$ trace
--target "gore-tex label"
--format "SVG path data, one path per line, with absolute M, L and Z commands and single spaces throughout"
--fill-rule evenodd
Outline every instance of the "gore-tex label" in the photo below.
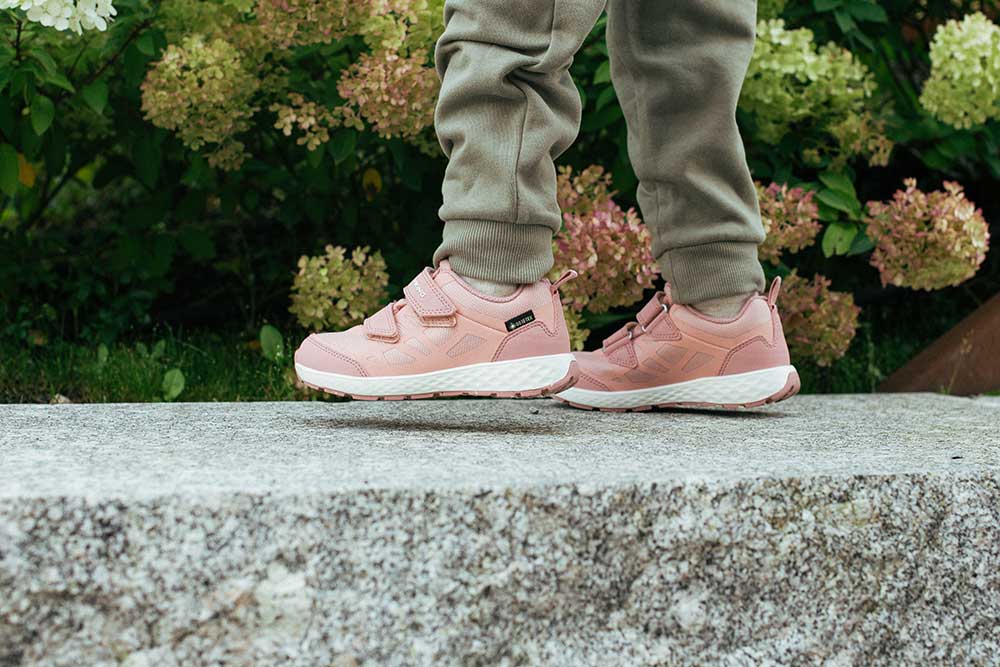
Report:
M 506 321 L 505 325 L 508 332 L 511 332 L 536 320 L 533 311 L 528 311 Z

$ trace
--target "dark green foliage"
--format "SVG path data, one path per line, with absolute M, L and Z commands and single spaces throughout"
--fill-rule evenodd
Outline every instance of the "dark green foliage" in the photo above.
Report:
M 252 340 L 263 321 L 276 322 L 289 346 L 297 336 L 288 313 L 288 290 L 298 256 L 318 253 L 327 244 L 380 248 L 395 282 L 405 280 L 428 262 L 441 234 L 436 214 L 444 157 L 429 157 L 408 144 L 349 129 L 336 130 L 325 150 L 312 154 L 273 128 L 273 114 L 259 112 L 245 138 L 252 158 L 236 172 L 222 172 L 142 117 L 140 84 L 168 44 L 157 22 L 158 3 L 119 0 L 117 21 L 108 33 L 77 38 L 19 23 L 11 12 L 0 12 L 0 363 L 0 400 L 48 400 L 54 392 L 85 400 L 151 400 L 163 397 L 163 374 L 173 366 L 182 370 L 186 384 L 178 400 L 293 397 L 281 367 L 229 340 Z M 887 168 L 853 161 L 843 172 L 856 192 L 845 199 L 845 185 L 820 179 L 831 163 L 806 163 L 801 156 L 805 137 L 793 131 L 777 146 L 757 141 L 753 115 L 738 113 L 754 178 L 818 188 L 827 230 L 824 242 L 793 257 L 800 275 L 829 275 L 835 289 L 853 292 L 863 309 L 862 328 L 847 358 L 831 370 L 805 369 L 806 385 L 817 390 L 865 390 L 1000 288 L 1000 264 L 994 251 L 976 277 L 963 286 L 931 294 L 883 288 L 867 260 L 870 244 L 858 224 L 861 202 L 887 198 L 911 175 L 926 189 L 938 189 L 943 179 L 960 181 L 990 221 L 1000 220 L 1000 125 L 958 130 L 935 121 L 921 107 L 917 97 L 929 70 L 928 45 L 936 24 L 978 9 L 997 19 L 998 3 L 954 0 L 791 0 L 782 15 L 790 27 L 810 27 L 820 45 L 830 40 L 850 49 L 874 72 L 878 85 L 877 102 L 895 148 Z M 625 123 L 610 81 L 602 19 L 575 60 L 572 71 L 585 103 L 581 137 L 561 161 L 578 168 L 597 163 L 611 170 L 622 206 L 635 205 L 636 178 L 628 162 Z M 357 39 L 297 51 L 290 74 L 294 87 L 327 104 L 337 105 L 336 76 L 364 46 Z M 195 338 L 194 347 L 170 338 L 164 360 L 147 358 L 113 342 L 144 337 L 158 325 L 227 332 L 218 338 Z M 377 192 L 362 187 L 362 174 L 371 167 L 379 172 L 385 186 Z M 112 346 L 106 366 L 94 366 L 99 343 Z

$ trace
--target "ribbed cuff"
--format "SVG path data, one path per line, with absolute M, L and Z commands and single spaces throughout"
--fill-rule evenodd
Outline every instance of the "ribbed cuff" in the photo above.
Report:
M 765 279 L 758 257 L 758 247 L 756 243 L 720 242 L 672 249 L 664 253 L 657 259 L 664 277 L 671 284 L 671 294 L 674 301 L 681 304 L 692 304 L 710 299 L 764 291 Z
M 436 266 L 442 259 L 448 259 L 453 270 L 464 277 L 507 284 L 534 283 L 547 274 L 553 265 L 552 242 L 553 231 L 547 226 L 471 220 L 451 220 L 444 224 L 443 241 L 435 253 L 434 260 Z

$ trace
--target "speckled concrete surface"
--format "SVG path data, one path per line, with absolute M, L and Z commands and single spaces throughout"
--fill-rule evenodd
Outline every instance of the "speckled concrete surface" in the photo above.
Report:
M 765 410 L 732 415 L 698 412 L 587 414 L 548 401 L 132 406 L 0 406 L 0 667 L 271 665 L 347 666 L 666 665 L 997 665 L 1000 648 L 1000 400 L 926 396 L 806 397 Z

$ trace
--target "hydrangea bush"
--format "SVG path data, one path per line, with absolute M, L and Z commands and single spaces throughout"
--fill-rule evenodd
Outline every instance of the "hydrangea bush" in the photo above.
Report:
M 237 138 L 249 129 L 252 116 L 257 110 L 251 102 L 259 87 L 259 80 L 248 67 L 240 51 L 221 38 L 207 40 L 200 36 L 188 37 L 179 45 L 170 45 L 161 58 L 150 70 L 142 86 L 142 108 L 147 119 L 158 126 L 175 132 L 185 146 L 196 151 L 206 147 L 206 156 L 210 165 L 228 170 L 238 169 L 247 157 L 244 144 Z
M 788 29 L 782 19 L 772 19 L 759 22 L 755 47 L 740 99 L 740 108 L 754 115 L 757 126 L 757 139 L 775 145 L 794 132 L 808 138 L 801 146 L 803 155 L 811 162 L 818 162 L 825 156 L 832 156 L 839 165 L 851 157 L 865 156 L 872 165 L 887 164 L 891 144 L 885 135 L 884 123 L 875 116 L 870 101 L 876 89 L 875 78 L 864 64 L 848 50 L 831 43 L 816 47 L 811 29 Z
M 800 276 L 793 270 L 782 282 L 781 309 L 783 326 L 791 356 L 795 359 L 809 360 L 819 366 L 829 366 L 845 354 L 856 334 L 860 309 L 855 305 L 852 294 L 830 290 L 831 281 L 825 277 L 817 274 L 810 280 Z
M 203 151 L 212 166 L 231 171 L 239 168 L 249 155 L 240 136 L 250 130 L 250 120 L 262 107 L 274 115 L 273 126 L 313 153 L 330 141 L 332 128 L 346 127 L 361 132 L 369 129 L 385 139 L 402 138 L 431 156 L 440 152 L 428 131 L 432 123 L 439 82 L 428 53 L 443 26 L 441 0 L 356 0 L 335 3 L 312 0 L 258 0 L 252 14 L 233 12 L 228 5 L 208 2 L 220 14 L 224 32 L 210 25 L 211 41 L 200 35 L 186 38 L 178 45 L 170 45 L 160 60 L 153 65 L 143 86 L 143 108 L 152 124 L 175 132 L 190 149 Z M 356 36 L 373 50 L 359 54 L 354 62 L 348 62 L 334 79 L 340 103 L 332 105 L 309 97 L 309 91 L 299 90 L 286 73 L 299 48 L 331 44 Z M 208 119 L 187 111 L 192 108 L 206 111 Z M 205 21 L 203 6 L 199 15 Z
M 795 253 L 813 244 L 821 228 L 818 218 L 818 206 L 814 200 L 814 192 L 798 187 L 791 188 L 786 184 L 773 183 L 766 188 L 756 183 L 761 216 L 766 236 L 765 241 L 759 246 L 759 256 L 762 261 L 777 265 L 784 251 Z
M 967 128 L 1000 118 L 1000 27 L 978 12 L 967 16 L 961 21 L 950 20 L 936 31 L 930 50 L 932 66 L 931 75 L 925 85 L 920 99 L 923 106 L 939 120 L 959 128 Z
M 384 138 L 400 137 L 409 140 L 417 140 L 433 122 L 435 104 L 439 87 L 439 81 L 435 72 L 426 65 L 427 53 L 419 50 L 406 57 L 393 53 L 364 55 L 345 72 L 338 85 L 338 91 L 346 102 L 339 110 L 346 125 L 360 131 L 368 127 Z M 417 142 L 427 150 L 433 150 L 434 144 L 429 141 Z
M 443 26 L 443 0 L 119 0 L 0 0 L 0 193 L 0 337 L 33 331 L 103 340 L 171 318 L 247 325 L 287 317 L 289 270 L 305 248 L 329 248 L 300 265 L 293 287 L 293 314 L 308 329 L 348 327 L 387 298 L 387 273 L 407 278 L 423 265 L 439 237 L 438 194 L 444 160 L 431 128 L 438 83 L 431 56 Z M 964 281 L 977 298 L 995 291 L 995 267 L 981 271 L 990 238 L 987 220 L 999 213 L 989 195 L 1000 176 L 1000 53 L 996 10 L 981 2 L 760 0 L 757 43 L 737 113 L 755 179 L 767 238 L 759 253 L 769 276 L 788 276 L 783 304 L 797 357 L 829 364 L 846 349 L 858 318 L 847 291 L 874 290 L 870 262 L 885 284 L 936 290 Z M 556 271 L 574 267 L 582 276 L 566 285 L 567 319 L 576 347 L 630 311 L 657 282 L 648 233 L 633 208 L 635 179 L 627 160 L 624 120 L 608 76 L 606 44 L 597 28 L 573 63 L 584 107 L 582 137 L 563 159 L 557 190 L 564 224 L 554 241 Z M 947 182 L 942 191 L 923 193 L 910 182 L 893 195 L 903 177 L 913 174 L 923 183 Z M 351 281 L 374 288 L 354 292 Z M 966 188 L 985 210 L 965 199 Z
M 789 0 L 758 0 L 757 5 L 757 15 L 760 20 L 777 18 L 784 10 Z
M 572 268 L 580 275 L 562 289 L 564 302 L 578 312 L 585 308 L 591 313 L 603 313 L 612 308 L 632 305 L 642 298 L 644 290 L 651 288 L 658 271 L 651 250 L 651 236 L 634 209 L 624 210 L 611 198 L 616 194 L 611 188 L 611 177 L 599 166 L 590 166 L 575 176 L 570 166 L 559 170 L 557 196 L 563 215 L 563 226 L 554 239 L 555 275 Z
M 904 180 L 904 189 L 898 190 L 889 202 L 868 202 L 867 207 L 868 234 L 876 243 L 870 263 L 878 269 L 883 283 L 923 290 L 934 290 L 960 284 L 973 276 L 985 259 L 989 243 L 989 229 L 980 209 L 966 198 L 961 184 L 945 181 L 944 190 L 926 193 L 918 189 L 914 178 Z
M 25 17 L 30 21 L 37 22 L 44 26 L 54 28 L 61 31 L 71 30 L 79 34 L 86 30 L 105 31 L 109 23 L 117 13 L 111 0 L 0 0 L 0 10 L 18 9 L 24 12 Z
M 304 328 L 314 331 L 344 329 L 359 323 L 368 315 L 374 312 L 387 298 L 386 288 L 388 281 L 385 262 L 380 252 L 372 253 L 368 247 L 354 248 L 349 257 L 344 247 L 328 245 L 323 255 L 313 257 L 303 256 L 298 263 L 298 271 L 293 282 L 290 311 Z

